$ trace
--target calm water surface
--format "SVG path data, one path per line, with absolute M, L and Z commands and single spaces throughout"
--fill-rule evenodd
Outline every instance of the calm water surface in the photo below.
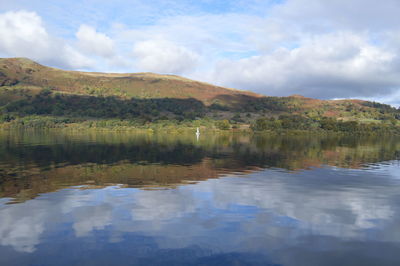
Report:
M 180 136 L 106 133 L 17 132 L 0 132 L 0 265 L 298 265 L 303 266 L 318 265 L 400 265 L 400 139 L 393 137 L 270 137 L 231 135 L 201 135 L 198 141 L 194 134 Z

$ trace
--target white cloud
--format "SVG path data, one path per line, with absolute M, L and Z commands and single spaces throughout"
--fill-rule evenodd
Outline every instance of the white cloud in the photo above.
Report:
M 398 17 L 400 10 L 400 2 L 393 0 L 389 0 L 381 4 L 371 0 L 364 1 L 358 0 L 353 1 L 289 0 L 270 9 L 267 16 L 249 32 L 248 38 L 253 41 L 259 51 L 258 55 L 237 60 L 231 59 L 223 59 L 218 62 L 212 74 L 207 77 L 209 81 L 216 82 L 221 85 L 255 90 L 268 95 L 283 95 L 298 94 L 321 98 L 348 97 L 385 99 L 381 96 L 391 94 L 400 89 L 400 79 L 398 75 L 400 68 L 398 37 L 399 28 Z M 394 100 L 389 103 L 394 104 Z
M 112 212 L 112 207 L 105 203 L 98 206 L 83 206 L 78 208 L 74 211 L 74 215 L 75 221 L 73 225 L 73 228 L 77 237 L 87 236 L 90 233 L 95 230 L 100 230 L 104 229 L 107 225 L 111 224 Z
M 316 36 L 312 38 L 303 40 L 299 47 L 292 49 L 281 48 L 271 53 L 235 61 L 229 60 L 221 61 L 215 71 L 213 78 L 221 84 L 232 86 L 236 85 L 268 94 L 277 95 L 303 94 L 307 96 L 322 98 L 331 98 L 339 95 L 343 97 L 372 96 L 378 93 L 389 93 L 400 84 L 400 78 L 392 65 L 398 61 L 397 54 L 369 44 L 368 40 L 356 34 L 340 32 Z
M 95 65 L 94 60 L 79 52 L 76 49 L 69 45 L 65 45 L 62 49 L 60 56 L 60 61 L 55 61 L 56 66 L 57 65 L 61 65 L 65 64 L 68 67 L 70 67 L 74 69 L 87 68 L 91 68 Z
M 113 40 L 106 35 L 102 33 L 97 32 L 94 28 L 87 25 L 81 25 L 76 35 L 78 41 L 78 45 L 82 50 L 90 55 L 92 54 L 108 58 L 114 56 L 114 44 Z
M 184 191 L 176 190 L 172 190 L 160 191 L 154 190 L 156 191 L 141 191 L 137 193 L 135 204 L 136 202 L 135 208 L 132 212 L 132 217 L 137 221 L 151 221 L 158 226 L 163 220 L 167 220 L 175 218 L 182 216 L 187 213 L 191 213 L 195 212 L 194 200 L 191 194 Z M 183 197 L 185 200 L 181 201 Z
M 18 12 L 9 12 L 0 15 L 0 29 L 1 33 L 0 48 L 3 53 L 26 55 L 36 58 L 42 56 L 44 50 L 49 50 L 50 37 L 43 26 L 41 18 L 36 14 L 32 12 L 22 11 Z
M 133 54 L 136 58 L 138 67 L 146 71 L 166 73 L 183 73 L 192 70 L 196 65 L 198 61 L 199 55 L 183 46 L 176 45 L 171 42 L 164 40 L 150 40 L 136 43 L 133 49 Z
M 45 230 L 45 214 L 42 212 L 37 212 L 33 213 L 31 209 L 43 207 L 40 203 L 36 203 L 28 202 L 27 206 L 19 205 L 15 208 L 8 207 L 0 210 L 1 214 L 0 219 L 0 245 L 10 246 L 17 250 L 15 251 L 33 253 L 36 249 L 36 245 L 40 244 L 40 236 Z
M 7 56 L 26 57 L 44 63 L 61 67 L 72 68 L 81 68 L 93 66 L 93 61 L 66 43 L 49 35 L 40 17 L 35 12 L 22 11 L 10 12 L 0 14 L 0 54 Z

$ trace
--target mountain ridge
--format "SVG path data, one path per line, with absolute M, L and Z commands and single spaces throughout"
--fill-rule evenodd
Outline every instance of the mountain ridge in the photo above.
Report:
M 26 58 L 0 58 L 0 85 L 7 85 L 34 86 L 42 88 L 47 88 L 61 92 L 83 94 L 102 94 L 105 96 L 116 96 L 128 98 L 132 97 L 145 98 L 194 98 L 200 100 L 208 106 L 218 100 L 218 95 L 227 95 L 239 97 L 245 96 L 254 97 L 263 97 L 263 96 L 252 92 L 226 88 L 174 75 L 166 75 L 148 72 L 134 73 L 116 73 L 90 72 L 63 70 L 55 68 L 44 66 Z

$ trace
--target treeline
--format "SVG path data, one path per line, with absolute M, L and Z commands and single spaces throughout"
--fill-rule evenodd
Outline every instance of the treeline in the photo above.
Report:
M 363 102 L 362 105 L 378 109 L 381 114 L 389 113 L 390 114 L 394 114 L 394 116 L 396 119 L 400 119 L 400 111 L 399 113 L 400 108 L 398 109 L 395 108 L 389 105 L 376 102 Z
M 177 120 L 192 119 L 199 117 L 203 117 L 206 109 L 203 103 L 195 99 L 176 99 L 172 98 L 150 99 L 141 99 L 133 98 L 129 100 L 125 100 L 114 97 L 97 97 L 89 96 L 60 94 L 52 95 L 51 91 L 46 90 L 37 95 L 9 103 L 3 109 L 3 116 L 5 117 L 9 114 L 15 113 L 19 116 L 34 115 L 46 115 L 70 117 L 112 118 L 128 119 L 139 118 L 149 121 L 158 118 L 169 115 L 173 115 Z
M 291 97 L 240 98 L 244 101 L 240 105 L 226 106 L 216 103 L 206 107 L 201 101 L 194 99 L 161 98 L 143 99 L 138 98 L 124 99 L 112 96 L 106 97 L 98 96 L 59 94 L 55 93 L 50 90 L 43 90 L 35 95 L 27 90 L 19 90 L 20 94 L 13 96 L 18 96 L 17 100 L 0 101 L 0 122 L 9 128 L 19 127 L 30 128 L 61 128 L 74 124 L 78 124 L 84 128 L 107 128 L 111 129 L 124 128 L 144 128 L 148 129 L 190 127 L 196 127 L 201 126 L 212 129 L 226 130 L 238 128 L 247 128 L 250 123 L 250 130 L 257 131 L 300 130 L 314 130 L 338 132 L 383 132 L 387 131 L 400 133 L 399 127 L 400 111 L 388 105 L 372 102 L 364 102 L 365 107 L 348 103 L 340 108 L 346 108 L 345 112 L 358 114 L 355 116 L 343 116 L 339 113 L 334 114 L 345 119 L 337 119 L 324 116 L 326 110 L 317 110 L 311 109 L 305 113 L 301 108 L 303 100 Z M 12 95 L 6 94 L 6 99 Z
M 250 117 L 249 113 L 268 112 L 278 112 L 289 111 L 288 107 L 288 99 L 276 97 L 262 98 L 256 99 L 251 97 L 244 99 L 240 105 L 226 106 L 216 103 L 206 107 L 201 101 L 194 99 L 178 99 L 174 98 L 146 99 L 135 98 L 127 99 L 123 99 L 112 96 L 105 97 L 101 96 L 74 95 L 62 94 L 56 94 L 49 90 L 44 90 L 36 95 L 31 95 L 27 92 L 21 96 L 21 99 L 10 102 L 2 107 L 0 114 L 0 122 L 9 122 L 17 118 L 28 116 L 47 116 L 90 119 L 114 119 L 133 120 L 145 122 L 154 122 L 160 120 L 175 120 L 180 121 L 201 119 L 205 117 L 207 113 L 230 112 L 234 116 L 227 120 L 232 124 L 245 123 L 244 119 L 237 116 L 242 112 L 246 112 Z M 216 122 L 216 127 L 220 129 L 228 129 L 232 126 L 225 121 Z
M 230 106 L 220 106 L 216 104 L 211 105 L 210 108 L 215 109 L 228 111 L 243 112 L 249 112 L 256 113 L 268 111 L 271 112 L 294 112 L 301 111 L 301 103 L 296 99 L 288 97 L 272 97 L 274 96 L 256 98 L 248 96 L 242 96 L 239 104 L 234 104 Z M 235 102 L 234 100 L 231 102 Z
M 123 131 L 136 129 L 157 130 L 169 131 L 173 132 L 196 127 L 200 127 L 212 129 L 214 128 L 219 129 L 217 125 L 218 121 L 213 120 L 206 117 L 200 119 L 192 120 L 160 119 L 149 122 L 142 119 L 110 119 L 102 118 L 98 119 L 62 117 L 37 115 L 20 117 L 13 116 L 11 120 L 7 115 L 0 116 L 0 128 L 9 129 L 46 129 L 55 128 L 86 129 L 99 129 Z
M 380 123 L 361 123 L 357 121 L 343 121 L 335 119 L 336 118 L 323 117 L 316 119 L 298 115 L 282 115 L 277 118 L 272 117 L 270 118 L 259 118 L 252 123 L 251 128 L 254 131 L 264 131 L 271 130 L 269 131 L 284 130 L 322 130 L 336 132 L 377 132 L 394 131 L 400 133 L 400 128 L 397 124 L 397 120 L 394 119 L 388 122 L 384 121 Z

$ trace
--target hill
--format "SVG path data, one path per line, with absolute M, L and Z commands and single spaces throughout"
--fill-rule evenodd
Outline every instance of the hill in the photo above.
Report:
M 25 58 L 2 58 L 0 61 L 0 86 L 16 86 L 20 87 L 29 86 L 35 88 L 47 88 L 57 92 L 73 94 L 100 96 L 116 96 L 126 99 L 133 97 L 146 99 L 151 98 L 171 98 L 182 99 L 193 98 L 202 102 L 207 105 L 218 102 L 223 102 L 226 97 L 239 100 L 243 97 L 263 97 L 251 92 L 229 89 L 172 75 L 162 75 L 151 73 L 142 73 L 128 74 L 67 71 L 44 66 Z
M 229 128 L 231 124 L 250 125 L 257 129 L 292 128 L 299 129 L 322 128 L 324 123 L 328 121 L 328 129 L 332 127 L 331 123 L 342 122 L 371 123 L 375 125 L 385 123 L 395 126 L 399 123 L 400 111 L 388 105 L 360 100 L 323 100 L 308 98 L 298 95 L 286 97 L 269 97 L 250 92 L 225 88 L 172 75 L 162 75 L 151 73 L 122 74 L 67 71 L 44 66 L 25 58 L 2 58 L 0 62 L 0 119 L 7 122 L 20 118 L 34 115 L 80 119 L 79 121 L 86 121 L 92 119 L 120 119 L 130 121 L 140 121 L 139 124 L 161 121 L 193 121 L 205 118 L 225 122 L 219 124 L 219 128 Z

